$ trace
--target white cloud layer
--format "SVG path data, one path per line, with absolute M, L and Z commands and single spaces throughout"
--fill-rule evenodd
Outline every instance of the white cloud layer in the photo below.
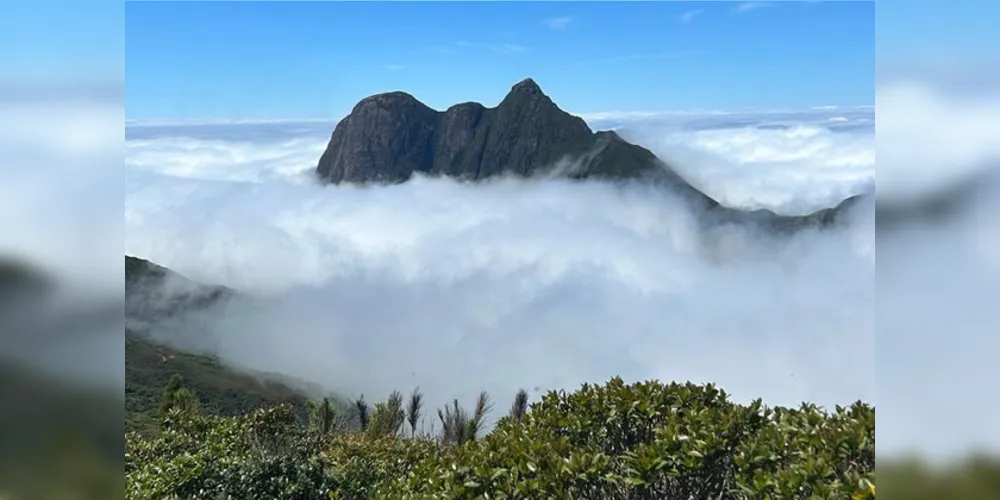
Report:
M 329 125 L 294 138 L 268 139 L 245 127 L 249 140 L 218 131 L 164 129 L 128 139 L 126 147 L 126 251 L 171 267 L 193 278 L 272 296 L 271 306 L 229 312 L 216 328 L 212 345 L 233 362 L 263 370 L 289 373 L 344 393 L 382 397 L 391 389 L 423 388 L 434 405 L 456 396 L 470 401 L 483 388 L 506 400 L 518 388 L 569 388 L 610 378 L 714 381 L 742 400 L 763 396 L 772 404 L 796 404 L 805 399 L 830 405 L 874 398 L 874 230 L 871 224 L 773 242 L 734 230 L 719 234 L 708 250 L 702 247 L 690 213 L 672 197 L 647 186 L 615 187 L 599 183 L 503 180 L 475 186 L 424 177 L 394 187 L 318 187 L 300 180 L 313 166 L 329 136 Z M 758 127 L 760 120 L 727 125 L 713 118 L 710 126 L 649 127 L 641 142 L 659 153 L 676 153 L 686 140 L 702 153 L 690 159 L 725 165 L 699 180 L 721 181 L 742 165 L 756 170 L 739 175 L 774 179 L 793 164 L 810 169 L 810 153 L 829 165 L 855 169 L 854 176 L 817 173 L 831 180 L 800 183 L 789 198 L 766 192 L 756 198 L 764 203 L 822 205 L 830 181 L 856 188 L 857 177 L 872 183 L 874 160 L 864 166 L 864 133 L 812 129 L 814 134 Z M 730 184 L 716 182 L 714 191 L 735 198 Z
M 132 125 L 126 130 L 124 237 L 116 206 L 119 146 L 109 128 L 103 148 L 92 148 L 97 139 L 68 142 L 82 146 L 26 146 L 15 126 L 5 128 L 2 198 L 3 253 L 30 255 L 78 281 L 121 287 L 119 237 L 128 253 L 151 259 L 200 280 L 230 285 L 267 298 L 263 306 L 226 315 L 205 342 L 234 364 L 291 374 L 343 392 L 377 398 L 392 389 L 421 385 L 434 405 L 457 395 L 469 401 L 482 388 L 508 399 L 516 388 L 567 388 L 616 375 L 716 382 L 742 400 L 762 395 L 768 403 L 876 401 L 880 415 L 880 454 L 913 448 L 936 456 L 980 446 L 998 448 L 993 419 L 1000 407 L 983 392 L 982 381 L 997 379 L 995 327 L 1000 265 L 995 196 L 969 200 L 963 217 L 946 225 L 916 224 L 876 236 L 884 261 L 876 277 L 874 207 L 866 206 L 846 230 L 770 241 L 734 231 L 722 234 L 708 252 L 699 246 L 690 215 L 669 196 L 646 187 L 505 180 L 474 187 L 431 178 L 382 188 L 317 187 L 304 179 L 328 139 L 332 123 L 275 122 L 246 124 Z M 597 128 L 614 128 L 658 153 L 710 193 L 728 203 L 798 212 L 874 186 L 874 124 L 871 110 L 830 108 L 758 114 L 727 113 L 590 117 Z M 879 88 L 879 131 L 882 147 L 883 191 L 898 190 L 919 166 L 933 184 L 990 163 L 999 142 L 989 125 L 997 110 L 991 96 L 969 103 L 912 85 Z M 37 126 L 41 145 L 66 140 Z M 48 363 L 70 366 L 65 348 Z
M 804 214 L 831 206 L 852 195 L 871 191 L 874 186 L 875 158 L 875 136 L 867 117 L 851 119 L 837 115 L 830 115 L 825 123 L 812 123 L 783 120 L 756 126 L 726 127 L 714 126 L 690 130 L 669 122 L 662 122 L 657 125 L 624 125 L 618 131 L 626 138 L 646 146 L 702 190 L 727 205 L 752 209 L 765 207 L 784 213 Z M 832 118 L 839 118 L 858 128 L 843 130 L 831 130 Z M 846 122 L 839 120 L 832 123 L 842 125 Z
M 969 96 L 946 94 L 936 88 L 911 79 L 901 79 L 890 85 L 885 85 L 877 97 L 880 112 L 877 127 L 882 165 L 880 174 L 884 187 L 878 191 L 880 199 L 889 200 L 924 195 L 942 185 L 979 173 L 1000 163 L 1000 127 L 996 126 L 1000 111 L 1000 93 L 976 94 Z
M 0 358 L 15 359 L 34 368 L 61 375 L 77 383 L 108 385 L 124 390 L 123 370 L 124 354 L 122 322 L 114 306 L 122 298 L 121 243 L 124 237 L 119 201 L 123 195 L 121 173 L 123 107 L 95 100 L 84 104 L 75 99 L 65 98 L 53 101 L 0 102 L 0 205 L 0 258 L 25 260 L 61 278 L 61 292 L 49 302 L 33 300 L 23 307 L 10 308 L 1 302 Z
M 909 77 L 887 81 L 877 91 L 880 170 L 879 203 L 923 197 L 975 174 L 978 191 L 962 198 L 963 211 L 945 224 L 914 223 L 896 231 L 879 233 L 877 241 L 882 256 L 877 284 L 879 290 L 877 347 L 879 363 L 877 367 L 880 453 L 911 450 L 942 458 L 973 449 L 1000 450 L 1000 439 L 995 422 L 1000 409 L 993 381 L 1000 379 L 998 327 L 1000 320 L 995 298 L 1000 296 L 1000 230 L 994 218 L 1000 211 L 1000 184 L 997 180 L 999 131 L 994 125 L 1000 115 L 1000 93 L 962 95 Z

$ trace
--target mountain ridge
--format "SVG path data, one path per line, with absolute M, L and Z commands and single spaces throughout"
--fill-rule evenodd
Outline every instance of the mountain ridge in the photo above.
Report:
M 866 195 L 855 195 L 835 206 L 804 215 L 782 215 L 767 209 L 749 210 L 727 207 L 694 186 L 648 149 L 626 141 L 613 131 L 592 131 L 583 119 L 564 111 L 529 77 L 515 84 L 497 106 L 490 108 L 476 102 L 465 102 L 453 105 L 443 111 L 435 110 L 404 91 L 385 92 L 362 98 L 352 109 L 351 113 L 336 124 L 327 147 L 317 163 L 315 173 L 321 182 L 336 184 L 387 184 L 407 182 L 414 174 L 449 177 L 467 181 L 480 181 L 503 175 L 526 177 L 545 175 L 575 180 L 592 179 L 620 181 L 639 180 L 665 186 L 686 201 L 704 226 L 751 225 L 774 232 L 792 232 L 811 227 L 828 227 L 837 223 L 842 215 Z
M 655 155 L 644 148 L 626 142 L 614 132 L 593 132 L 583 119 L 565 112 L 531 79 L 527 78 L 515 84 L 497 106 L 488 107 L 476 102 L 457 103 L 442 111 L 435 110 L 408 93 L 401 91 L 384 92 L 363 98 L 353 107 L 351 113 L 336 125 L 327 148 L 317 164 L 316 172 L 320 179 L 333 183 L 403 183 L 416 173 L 445 176 L 475 181 L 505 174 L 531 176 L 556 167 L 560 160 L 569 159 L 583 164 L 566 175 L 575 178 L 631 178 L 655 169 Z
M 225 314 L 217 308 L 225 307 L 228 301 L 241 299 L 241 292 L 227 287 L 195 281 L 171 269 L 145 259 L 125 254 L 125 428 L 151 434 L 159 427 L 157 409 L 161 393 L 173 375 L 181 375 L 184 385 L 194 392 L 207 415 L 237 415 L 253 409 L 281 403 L 290 403 L 303 419 L 307 410 L 307 399 L 330 396 L 339 409 L 345 407 L 339 397 L 329 394 L 313 384 L 284 375 L 239 368 L 226 363 L 215 354 L 185 348 L 185 335 L 197 335 L 201 331 L 184 321 L 184 317 L 214 310 L 216 314 Z

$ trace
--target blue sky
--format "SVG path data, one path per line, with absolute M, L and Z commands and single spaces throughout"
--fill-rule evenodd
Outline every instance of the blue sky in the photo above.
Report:
M 514 82 L 531 75 L 562 108 L 576 112 L 773 107 L 873 104 L 875 4 L 867 2 L 779 3 L 701 2 L 529 2 L 350 3 L 284 2 L 131 2 L 126 5 L 126 115 L 131 119 L 168 119 L 340 117 L 360 98 L 381 91 L 406 90 L 436 109 L 469 99 L 495 105 Z
M 893 63 L 934 59 L 966 59 L 967 63 L 996 64 L 996 49 L 1000 44 L 1000 33 L 996 28 L 996 21 L 1000 16 L 1000 3 L 982 0 L 878 0 L 877 39 L 878 43 L 877 54 L 880 63 L 884 61 Z
M 25 79 L 29 80 L 59 78 L 114 80 L 120 83 L 124 69 L 123 50 L 124 16 L 122 3 L 108 0 L 11 0 L 3 2 L 0 11 L 0 79 Z

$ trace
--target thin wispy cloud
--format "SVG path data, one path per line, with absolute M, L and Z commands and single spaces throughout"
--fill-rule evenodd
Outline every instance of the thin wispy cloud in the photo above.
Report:
M 427 50 L 441 54 L 452 54 L 457 52 L 456 45 L 445 45 L 439 44 L 437 45 L 431 45 L 426 47 Z
M 770 2 L 765 2 L 751 1 L 749 2 L 744 2 L 740 3 L 734 7 L 733 12 L 737 13 L 737 14 L 749 12 L 766 8 L 772 7 L 775 5 Z
M 318 123 L 327 124 L 331 121 L 330 117 L 296 117 L 292 118 L 216 118 L 194 119 L 135 119 L 126 118 L 124 123 L 127 129 L 133 130 L 151 127 L 188 127 L 211 126 L 227 125 L 231 126 L 238 125 L 297 124 L 314 124 Z M 128 139 L 128 130 L 125 135 Z
M 682 14 L 680 18 L 683 22 L 688 23 L 692 22 L 695 18 L 704 13 L 704 10 L 699 9 L 695 10 L 688 11 Z
M 510 54 L 524 52 L 528 50 L 526 46 L 519 44 L 510 42 L 504 43 L 482 43 L 465 40 L 458 40 L 451 43 L 428 46 L 427 49 L 440 54 L 454 54 L 460 52 L 471 50 L 487 50 L 496 53 Z
M 528 48 L 522 45 L 519 45 L 515 43 L 506 43 L 498 45 L 491 45 L 490 47 L 494 52 L 498 52 L 504 54 L 516 54 L 528 50 Z
M 648 60 L 671 59 L 684 57 L 706 53 L 708 51 L 697 49 L 683 50 L 666 52 L 652 53 L 640 53 L 630 54 L 589 61 L 587 63 L 611 63 L 631 61 L 642 60 Z
M 557 17 L 546 20 L 547 25 L 552 29 L 565 29 L 572 23 L 574 19 L 568 16 L 563 16 L 561 17 Z

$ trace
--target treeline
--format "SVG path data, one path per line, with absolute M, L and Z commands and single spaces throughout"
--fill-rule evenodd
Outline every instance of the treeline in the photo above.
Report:
M 126 499 L 286 498 L 291 499 L 442 498 L 666 499 L 873 498 L 875 493 L 875 408 L 861 402 L 829 412 L 807 403 L 797 408 L 765 407 L 759 400 L 745 406 L 731 402 L 725 392 L 712 385 L 647 382 L 628 384 L 616 377 L 604 385 L 584 385 L 574 392 L 552 391 L 530 406 L 526 392 L 520 390 L 490 433 L 483 432 L 495 404 L 484 392 L 467 408 L 458 401 L 429 412 L 418 389 L 405 397 L 400 391 L 372 405 L 359 398 L 348 412 L 327 400 L 313 403 L 305 420 L 289 404 L 269 407 L 236 417 L 204 416 L 199 410 L 196 395 L 174 382 L 164 391 L 159 433 L 149 436 L 126 434 Z

